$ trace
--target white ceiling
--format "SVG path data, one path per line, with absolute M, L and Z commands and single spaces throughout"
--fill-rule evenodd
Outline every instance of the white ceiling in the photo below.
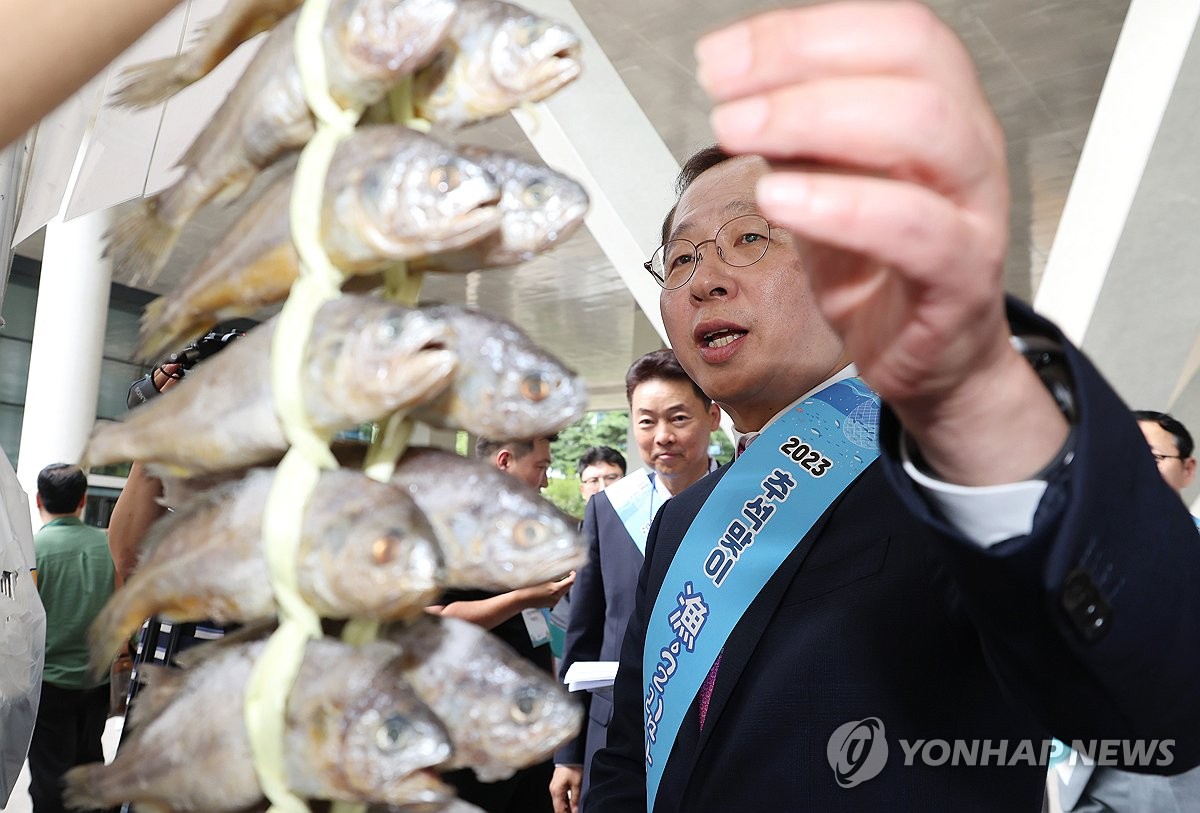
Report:
M 1130 0 L 929 0 L 929 4 L 961 35 L 976 60 L 984 84 L 1008 135 L 1013 192 L 1012 238 L 1006 276 L 1008 290 L 1031 301 L 1043 271 Z M 597 395 L 596 405 L 611 405 L 623 400 L 622 378 L 630 360 L 654 342 L 627 288 L 592 235 L 585 228 L 550 254 L 514 269 L 426 279 L 422 298 L 479 306 L 510 318 L 587 377 Z M 707 125 L 708 100 L 694 82 L 692 48 L 697 36 L 732 19 L 785 4 L 753 0 L 575 0 L 575 8 L 666 149 L 678 161 L 711 140 Z M 1085 346 L 1096 343 L 1103 370 L 1119 380 L 1123 366 L 1137 364 L 1141 380 L 1156 375 L 1176 383 L 1189 360 L 1198 322 L 1191 307 L 1172 315 L 1183 326 L 1155 338 L 1182 346 L 1167 368 L 1157 369 L 1154 353 L 1116 352 L 1132 344 L 1114 309 L 1126 304 L 1137 279 L 1110 273 L 1108 290 L 1095 311 L 1109 321 L 1092 323 Z M 236 216 L 236 208 L 206 211 L 186 234 L 155 290 L 168 290 Z M 510 117 L 460 133 L 459 140 L 535 154 L 526 136 Z M 1151 161 L 1148 171 L 1161 174 L 1160 183 L 1172 185 L 1173 162 L 1195 142 L 1184 137 L 1195 109 L 1174 111 L 1180 134 L 1175 152 Z M 1137 406 L 1172 406 L 1195 428 L 1200 430 L 1200 407 L 1194 404 L 1199 385 L 1193 380 L 1189 389 Z M 658 216 L 627 225 L 642 246 L 654 246 Z M 1192 274 L 1177 263 L 1155 269 L 1162 274 Z M 591 166 L 592 172 L 622 173 L 622 166 Z M 19 248 L 22 253 L 37 254 L 36 239 Z M 1154 207 L 1146 207 L 1141 216 L 1155 222 Z M 1133 262 L 1144 269 L 1146 246 Z M 1189 159 L 1200 181 L 1200 160 Z M 577 86 L 562 91 L 563 96 L 579 91 Z M 659 199 L 668 192 L 647 190 Z

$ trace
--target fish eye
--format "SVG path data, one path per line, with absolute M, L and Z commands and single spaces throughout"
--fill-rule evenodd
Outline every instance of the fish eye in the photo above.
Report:
M 546 528 L 537 520 L 525 519 L 516 523 L 513 534 L 514 541 L 519 545 L 525 547 L 534 546 L 544 541 L 548 535 Z
M 431 188 L 443 193 L 447 192 L 452 188 L 458 186 L 461 180 L 461 174 L 457 166 L 450 164 L 445 165 L 439 165 L 431 170 L 429 176 L 429 184 Z
M 535 721 L 540 715 L 542 703 L 540 693 L 534 686 L 522 686 L 513 693 L 513 703 L 510 713 L 514 722 L 521 724 L 527 724 Z
M 410 721 L 402 715 L 396 714 L 388 717 L 376 732 L 376 741 L 379 748 L 386 752 L 394 752 L 405 747 L 412 732 Z
M 524 188 L 522 195 L 522 200 L 525 205 L 530 208 L 536 208 L 544 205 L 550 196 L 548 188 L 546 184 L 540 181 L 537 181 Z
M 371 561 L 377 565 L 385 565 L 395 560 L 399 555 L 403 546 L 403 540 L 398 533 L 387 533 L 374 540 L 371 546 Z
M 404 330 L 407 316 L 402 314 L 397 314 L 384 319 L 379 323 L 378 332 L 379 336 L 384 340 L 391 340 L 396 338 L 402 334 Z
M 527 400 L 536 403 L 543 401 L 550 396 L 550 384 L 543 374 L 534 372 L 521 379 L 519 389 L 521 396 Z

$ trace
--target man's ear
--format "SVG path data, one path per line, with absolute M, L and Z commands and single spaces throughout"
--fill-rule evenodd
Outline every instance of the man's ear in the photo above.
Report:
M 710 432 L 719 429 L 721 413 L 719 407 L 714 403 L 710 403 L 709 411 L 710 419 Z
M 510 450 L 506 449 L 500 449 L 496 454 L 494 460 L 496 467 L 502 470 L 507 470 L 513 459 L 513 456 Z
M 39 509 L 43 509 L 43 504 L 42 499 L 40 493 L 35 494 L 36 505 Z
M 1197 468 L 1197 461 L 1195 457 L 1190 457 L 1185 460 L 1181 461 L 1183 469 L 1183 480 L 1182 484 L 1184 488 L 1188 487 L 1193 481 L 1195 477 Z

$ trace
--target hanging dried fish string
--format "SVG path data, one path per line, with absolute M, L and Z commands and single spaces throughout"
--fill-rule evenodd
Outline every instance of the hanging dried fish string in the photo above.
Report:
M 287 786 L 283 749 L 287 698 L 303 660 L 306 642 L 322 635 L 319 616 L 300 597 L 297 590 L 296 558 L 305 506 L 322 469 L 337 467 L 328 445 L 330 438 L 319 435 L 307 421 L 301 389 L 303 358 L 315 313 L 325 303 L 339 296 L 342 274 L 331 264 L 319 242 L 320 207 L 325 176 L 336 145 L 352 132 L 362 111 L 342 109 L 329 95 L 321 33 L 330 0 L 306 0 L 298 19 L 295 44 L 296 59 L 308 103 L 318 121 L 316 132 L 301 154 L 296 170 L 290 214 L 293 239 L 300 259 L 300 274 L 280 315 L 272 347 L 272 384 L 276 409 L 291 447 L 281 463 L 264 512 L 263 534 L 270 577 L 279 607 L 280 624 L 252 673 L 247 690 L 245 717 L 256 769 L 272 813 L 307 813 L 308 805 Z

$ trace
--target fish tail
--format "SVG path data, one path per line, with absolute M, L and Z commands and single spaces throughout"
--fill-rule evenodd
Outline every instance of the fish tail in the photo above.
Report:
M 140 323 L 138 344 L 135 350 L 135 357 L 139 360 L 147 362 L 160 357 L 171 347 L 182 343 L 182 339 L 197 327 L 194 320 L 188 319 L 186 315 L 175 316 L 168 297 L 164 296 L 152 301 L 145 306 Z
M 118 758 L 110 766 L 103 763 L 93 763 L 75 767 L 66 772 L 63 778 L 63 802 L 67 808 L 83 810 L 108 808 L 119 805 L 126 800 L 123 788 L 128 788 L 136 777 L 128 767 L 129 761 Z
M 144 200 L 117 219 L 104 236 L 106 241 L 104 256 L 112 259 L 114 266 L 114 277 L 134 286 L 143 280 L 151 284 L 166 263 L 179 237 L 179 229 L 163 220 L 159 214 L 158 197 Z
M 192 76 L 190 68 L 191 54 L 186 52 L 179 55 L 138 64 L 128 68 L 120 74 L 121 85 L 110 99 L 110 106 L 138 108 L 147 108 L 163 102 L 195 81 L 198 77 Z

